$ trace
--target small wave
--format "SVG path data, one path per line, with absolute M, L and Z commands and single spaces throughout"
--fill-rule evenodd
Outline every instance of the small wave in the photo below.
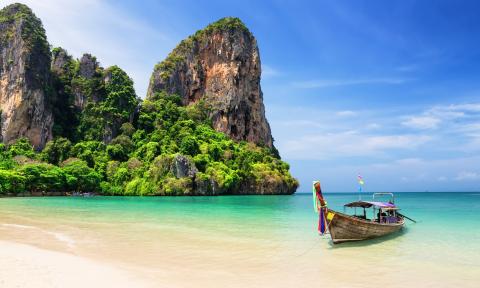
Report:
M 25 225 L 16 224 L 4 223 L 6 224 L 1 224 L 2 226 L 7 227 L 11 227 L 25 229 L 38 229 L 37 227 Z
M 59 241 L 65 243 L 68 247 L 72 248 L 75 247 L 75 240 L 63 233 L 44 230 L 40 228 L 33 226 L 17 224 L 7 223 L 3 223 L 2 226 L 6 227 L 10 227 L 24 229 L 33 229 L 52 236 Z
M 42 230 L 42 232 L 44 232 L 55 237 L 58 241 L 65 243 L 68 247 L 72 248 L 75 247 L 75 240 L 63 233 L 46 231 Z

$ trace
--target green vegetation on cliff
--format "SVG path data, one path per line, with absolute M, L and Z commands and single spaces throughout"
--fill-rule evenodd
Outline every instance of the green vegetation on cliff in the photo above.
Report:
M 42 51 L 45 52 L 49 50 L 48 43 L 46 40 L 45 31 L 40 19 L 35 16 L 30 8 L 26 5 L 17 3 L 8 6 L 0 10 L 0 25 L 10 25 L 11 29 L 4 33 L 2 39 L 0 39 L 0 43 L 2 44 L 10 40 L 15 32 L 14 25 L 21 25 L 21 33 L 22 39 L 27 43 L 27 47 L 38 52 Z
M 66 51 L 60 48 L 54 48 L 52 51 L 52 59 L 55 60 L 61 58 L 64 60 L 58 65 L 61 67 L 57 67 L 51 72 L 52 90 L 54 92 L 51 98 L 51 104 L 53 116 L 55 120 L 52 130 L 53 136 L 63 136 L 72 139 L 76 136 L 76 131 L 71 127 L 75 127 L 78 125 L 79 117 L 79 113 L 72 104 L 74 101 L 74 97 L 72 83 L 73 79 L 78 72 L 78 61 L 74 60 Z
M 45 31 L 41 22 L 40 19 L 35 16 L 29 8 L 25 6 L 22 12 L 22 16 L 17 18 L 18 19 L 22 19 L 24 20 L 22 32 L 22 38 L 29 44 L 29 48 L 33 49 L 37 51 L 41 50 L 46 53 L 49 49 L 48 43 L 45 35 Z
M 93 56 L 86 54 L 79 60 L 71 57 L 62 48 L 55 48 L 50 52 L 41 23 L 26 5 L 14 4 L 0 10 L 0 26 L 22 25 L 22 30 L 11 29 L 12 33 L 20 31 L 29 51 L 26 55 L 34 60 L 27 63 L 33 68 L 32 76 L 45 75 L 45 109 L 53 118 L 52 138 L 40 152 L 35 150 L 27 138 L 18 138 L 17 134 L 0 145 L 0 195 L 61 194 L 65 192 L 95 192 L 107 195 L 207 195 L 260 193 L 267 194 L 286 194 L 294 192 L 299 183 L 290 175 L 288 163 L 281 161 L 275 148 L 262 147 L 245 141 L 237 142 L 213 129 L 209 104 L 202 100 L 186 106 L 182 105 L 180 96 L 163 92 L 152 93 L 147 100 L 141 101 L 136 95 L 131 78 L 117 66 L 102 68 Z M 194 41 L 203 40 L 208 33 L 233 29 L 243 31 L 249 31 L 238 18 L 223 18 L 185 40 L 161 65 L 167 74 L 182 60 L 180 50 L 188 48 Z M 49 56 L 35 62 L 35 53 L 46 50 Z M 10 35 L 9 31 L 0 35 L 1 44 L 18 34 Z M 20 134 L 28 136 L 34 142 L 37 135 Z
M 288 172 L 290 166 L 276 157 L 271 149 L 259 147 L 251 143 L 243 142 L 237 143 L 212 128 L 208 116 L 208 105 L 201 101 L 195 105 L 184 107 L 180 105 L 180 97 L 159 92 L 153 99 L 146 100 L 141 104 L 136 121 L 130 123 L 124 109 L 109 111 L 118 119 L 126 120 L 121 127 L 121 133 L 108 144 L 97 140 L 86 140 L 73 142 L 63 137 L 58 137 L 48 143 L 42 152 L 36 154 L 25 138 L 20 139 L 13 145 L 0 147 L 0 194 L 27 192 L 31 193 L 65 191 L 99 192 L 108 195 L 187 195 L 200 194 L 210 195 L 240 193 L 239 189 L 245 189 L 244 183 L 250 183 L 252 188 L 264 182 L 274 186 L 282 183 L 292 189 L 298 185 Z M 131 98 L 129 84 L 111 83 L 122 86 L 113 89 L 129 93 L 117 93 L 109 98 L 117 109 L 124 104 L 129 108 Z M 94 134 L 101 134 L 103 127 L 95 125 L 88 127 Z
M 52 133 L 56 137 L 65 137 L 75 142 L 82 140 L 109 141 L 118 134 L 122 124 L 130 121 L 140 101 L 137 97 L 133 86 L 133 82 L 125 72 L 117 66 L 113 66 L 106 69 L 99 67 L 95 57 L 87 54 L 83 57 L 88 60 L 85 64 L 78 60 L 74 60 L 63 48 L 53 48 L 52 53 L 53 59 L 52 78 L 54 94 L 52 105 L 55 122 Z M 88 71 L 81 71 L 83 66 Z
M 78 77 L 73 80 L 78 86 L 82 87 L 83 91 L 87 91 L 86 96 L 85 105 L 80 115 L 79 125 L 77 131 L 77 135 L 78 139 L 105 141 L 110 141 L 111 138 L 117 135 L 122 124 L 129 121 L 138 105 L 139 101 L 136 96 L 133 86 L 133 82 L 125 72 L 117 66 L 112 66 L 90 80 L 83 77 Z M 96 100 L 92 97 L 96 93 Z

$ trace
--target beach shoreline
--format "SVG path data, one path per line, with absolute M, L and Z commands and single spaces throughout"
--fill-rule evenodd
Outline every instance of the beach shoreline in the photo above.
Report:
M 419 193 L 399 195 L 398 200 L 402 207 L 409 207 L 409 215 L 421 221 L 417 224 L 408 224 L 402 232 L 385 239 L 333 246 L 328 237 L 319 237 L 316 232 L 317 219 L 312 211 L 310 195 L 290 197 L 223 197 L 189 198 L 94 197 L 7 199 L 0 200 L 0 287 L 228 287 L 313 287 L 319 283 L 326 287 L 370 287 L 372 283 L 388 282 L 390 287 L 477 287 L 479 262 L 478 241 L 480 234 L 478 229 L 465 230 L 479 222 L 476 206 L 480 198 L 471 194 L 456 194 L 456 207 L 451 212 L 464 219 L 461 227 L 454 218 L 437 212 L 450 203 L 451 197 Z M 350 195 L 330 195 L 329 202 L 332 208 L 340 209 Z
M 152 283 L 149 283 L 131 271 L 116 266 L 110 263 L 105 263 L 88 258 L 83 257 L 72 254 L 44 249 L 29 245 L 8 241 L 0 240 L 0 287 L 22 287 L 26 288 L 30 287 L 41 288 L 46 287 L 118 287 L 153 287 Z

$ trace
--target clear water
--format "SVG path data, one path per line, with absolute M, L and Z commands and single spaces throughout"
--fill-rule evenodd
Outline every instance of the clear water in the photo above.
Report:
M 400 287 L 422 283 L 426 286 L 445 287 L 452 285 L 475 287 L 480 280 L 480 193 L 396 193 L 396 204 L 402 208 L 402 213 L 418 221 L 416 224 L 408 222 L 406 228 L 398 234 L 381 239 L 333 246 L 327 237 L 320 237 L 316 231 L 317 216 L 313 211 L 311 194 L 300 194 L 289 196 L 164 197 L 153 198 L 125 197 L 97 197 L 85 198 L 63 197 L 27 198 L 0 198 L 0 239 L 26 243 L 88 256 L 99 257 L 156 269 L 165 269 L 165 265 L 182 269 L 204 269 L 208 266 L 211 271 L 224 272 L 246 276 L 263 271 L 263 276 L 244 285 L 265 285 L 285 276 L 284 285 L 308 286 L 318 280 L 318 274 L 331 283 L 353 287 L 363 287 L 374 281 L 392 281 Z M 356 200 L 358 196 L 353 193 L 325 193 L 329 207 L 341 211 L 344 203 Z M 230 266 L 243 267 L 238 270 Z M 304 279 L 299 285 L 298 279 Z

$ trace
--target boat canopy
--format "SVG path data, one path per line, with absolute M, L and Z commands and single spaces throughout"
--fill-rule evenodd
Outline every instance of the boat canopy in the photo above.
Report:
M 369 208 L 373 206 L 384 209 L 396 209 L 396 207 L 394 204 L 387 202 L 366 201 L 356 201 L 354 202 L 348 203 L 343 206 L 348 207 L 354 207 Z

